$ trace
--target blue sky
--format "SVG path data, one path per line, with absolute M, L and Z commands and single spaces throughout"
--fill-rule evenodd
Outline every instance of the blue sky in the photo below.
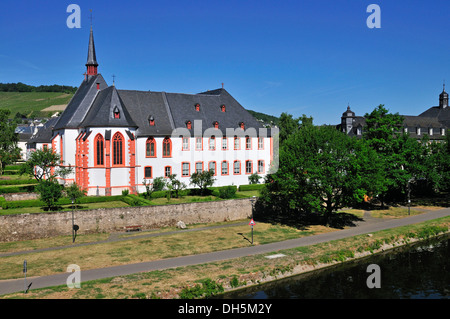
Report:
M 90 23 L 88 11 L 93 10 L 93 26 L 99 71 L 108 83 L 112 84 L 112 74 L 116 75 L 116 86 L 120 89 L 148 90 L 185 93 L 196 93 L 221 87 L 221 83 L 246 108 L 278 116 L 283 112 L 299 116 L 303 114 L 314 117 L 314 124 L 337 124 L 348 104 L 359 116 L 371 111 L 381 103 L 394 113 L 417 115 L 437 103 L 444 79 L 450 84 L 449 0 L 398 0 L 392 1 L 366 0 L 259 0 L 119 1 L 43 0 L 37 1 L 1 0 L 0 8 L 0 83 L 22 82 L 30 85 L 53 84 L 80 86 L 85 70 Z M 369 29 L 366 24 L 368 4 L 379 4 L 381 11 L 381 29 Z M 81 28 L 67 28 L 67 5 L 74 3 L 81 7 Z

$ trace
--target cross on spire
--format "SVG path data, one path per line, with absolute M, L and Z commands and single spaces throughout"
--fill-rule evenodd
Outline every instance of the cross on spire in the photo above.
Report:
M 90 9 L 90 18 L 89 16 L 91 26 L 92 28 L 92 22 L 94 18 L 93 19 L 92 13 L 92 9 Z
M 112 76 L 113 80 L 113 86 L 115 86 L 115 77 L 117 77 L 113 74 Z

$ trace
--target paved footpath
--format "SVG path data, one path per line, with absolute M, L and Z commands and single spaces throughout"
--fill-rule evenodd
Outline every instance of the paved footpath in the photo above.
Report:
M 311 245 L 377 231 L 413 224 L 446 216 L 450 216 L 450 208 L 433 211 L 418 215 L 397 219 L 382 220 L 365 216 L 363 221 L 357 223 L 356 226 L 342 230 L 274 243 L 200 254 L 139 263 L 88 270 L 81 270 L 81 281 L 88 281 L 92 280 L 152 271 L 186 266 L 206 263 L 260 254 L 275 252 L 279 250 Z M 27 284 L 32 283 L 31 289 L 62 285 L 66 285 L 67 278 L 71 273 L 63 273 L 55 275 L 27 278 Z M 0 281 L 0 295 L 22 291 L 24 290 L 24 279 L 4 280 Z

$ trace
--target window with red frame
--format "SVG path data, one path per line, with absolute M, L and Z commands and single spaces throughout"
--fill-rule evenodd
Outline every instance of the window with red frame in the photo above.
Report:
M 95 157 L 94 162 L 96 166 L 100 166 L 104 165 L 104 139 L 102 135 L 101 134 L 97 134 L 94 140 L 95 152 Z
M 123 137 L 121 133 L 118 132 L 114 134 L 113 139 L 113 165 L 121 165 L 125 164 L 124 163 L 123 157 L 124 158 L 123 152 L 124 150 L 123 145 L 124 141 Z
M 172 147 L 172 143 L 170 139 L 171 138 L 166 137 L 163 141 L 163 157 L 171 157 L 172 151 L 171 153 Z
M 149 137 L 146 142 L 146 157 L 156 157 L 156 142 L 154 138 L 153 137 Z

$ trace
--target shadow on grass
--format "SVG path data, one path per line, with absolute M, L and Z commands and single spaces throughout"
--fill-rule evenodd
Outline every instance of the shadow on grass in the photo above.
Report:
M 264 222 L 274 224 L 280 224 L 296 228 L 300 230 L 307 230 L 309 226 L 318 225 L 325 225 L 326 221 L 325 217 L 323 214 L 311 212 L 312 213 L 292 212 L 282 212 L 279 210 L 275 212 L 274 211 L 270 212 L 261 206 L 255 205 L 254 218 L 261 222 Z M 342 212 L 340 213 L 333 213 L 330 217 L 328 226 L 332 228 L 342 229 L 346 227 L 356 227 L 356 222 L 363 221 L 363 219 L 349 213 Z

